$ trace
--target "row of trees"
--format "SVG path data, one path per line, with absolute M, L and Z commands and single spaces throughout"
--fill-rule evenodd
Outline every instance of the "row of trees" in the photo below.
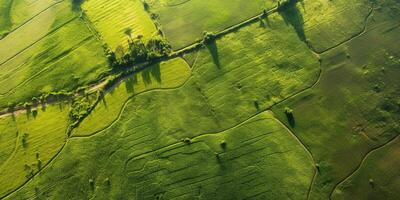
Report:
M 106 52 L 109 64 L 114 68 L 119 68 L 128 67 L 138 63 L 140 63 L 148 61 L 166 56 L 171 52 L 171 47 L 166 41 L 166 40 L 159 36 L 156 36 L 150 39 L 146 40 L 143 39 L 143 36 L 140 35 L 133 39 L 129 30 L 125 32 L 129 37 L 128 42 L 128 49 L 121 46 L 119 46 L 113 51 L 106 47 Z

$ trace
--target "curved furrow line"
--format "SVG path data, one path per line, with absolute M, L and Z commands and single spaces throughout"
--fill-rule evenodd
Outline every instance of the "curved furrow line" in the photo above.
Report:
M 307 194 L 307 200 L 311 198 L 310 197 L 313 185 L 317 175 L 318 171 L 316 166 L 317 162 L 316 162 L 314 157 L 312 153 L 309 149 L 306 144 L 302 142 L 290 128 L 284 123 L 277 118 L 273 112 L 274 111 L 271 111 L 275 117 L 274 119 L 286 129 L 298 142 L 304 149 L 307 153 L 309 157 L 310 157 L 313 164 L 313 168 L 314 172 L 311 181 Z
M 66 145 L 67 145 L 68 141 L 68 132 L 70 131 L 68 127 L 65 133 L 66 137 L 66 138 L 65 142 L 63 144 L 54 156 L 40 169 L 30 177 L 26 180 L 19 186 L 13 190 L 4 195 L 0 197 L 0 199 L 4 199 L 10 196 L 14 193 L 20 190 L 21 189 L 35 177 L 49 167 L 52 162 L 58 157 L 63 150 Z
M 363 158 L 360 162 L 359 164 L 351 173 L 336 184 L 335 185 L 333 189 L 330 194 L 329 199 L 332 199 L 332 196 L 335 191 L 339 185 L 340 185 L 344 182 L 351 178 L 354 174 L 358 172 L 358 170 L 362 167 L 369 155 L 389 145 L 395 141 L 395 140 L 399 138 L 400 134 L 398 134 L 387 142 L 370 150 Z
M 174 87 L 166 88 L 157 88 L 144 91 L 137 93 L 131 96 L 124 102 L 122 107 L 119 112 L 116 119 L 113 120 L 109 125 L 102 129 L 92 133 L 88 135 L 73 135 L 69 137 L 70 139 L 77 138 L 89 138 L 98 134 L 99 133 L 103 132 L 110 128 L 119 121 L 128 103 L 134 98 L 140 95 L 146 94 L 147 93 L 154 92 L 171 91 L 176 90 L 180 88 L 185 86 L 189 81 L 192 77 L 192 73 L 189 78 L 182 84 L 178 86 Z
M 47 66 L 42 69 L 28 78 L 19 83 L 14 87 L 5 92 L 0 94 L 0 96 L 4 96 L 14 92 L 16 89 L 20 87 L 25 85 L 39 76 L 45 72 L 54 68 L 53 66 L 57 63 L 53 63 L 53 64 Z M 72 48 L 65 51 L 60 54 L 61 56 L 57 58 L 58 60 L 62 59 L 66 57 L 72 53 L 77 49 L 89 42 L 93 37 L 94 36 L 89 36 L 85 38 L 75 46 L 72 47 Z
M 375 9 L 373 5 L 372 5 L 369 12 L 365 18 L 364 21 L 364 25 L 362 30 L 354 35 L 346 39 L 341 42 L 337 43 L 337 44 L 326 49 L 321 51 L 317 51 L 312 47 L 310 47 L 311 50 L 317 54 L 323 54 L 342 45 L 351 41 L 354 39 L 359 37 L 366 33 L 367 31 L 368 22 L 373 13 L 374 9 Z
M 62 3 L 65 0 L 61 0 L 59 1 L 54 3 L 50 5 L 41 11 L 37 13 L 30 18 L 10 31 L 8 32 L 7 36 L 3 37 L 0 41 L 4 39 L 9 35 L 18 30 L 18 29 L 31 21 L 39 15 L 43 13 L 53 7 L 57 5 L 58 4 Z
M 26 47 L 22 49 L 14 55 L 8 58 L 4 61 L 1 64 L 0 62 L 0 67 L 4 64 L 16 57 L 33 46 L 41 41 L 48 36 L 54 33 L 63 27 L 76 19 L 80 18 L 79 17 L 75 17 L 77 16 L 73 17 L 69 20 L 60 25 L 53 29 L 43 36 L 37 39 L 37 40 Z
M 3 169 L 14 156 L 16 153 L 17 152 L 20 139 L 20 135 L 18 129 L 17 123 L 15 121 L 15 125 L 17 128 L 16 127 L 17 131 L 17 135 L 15 143 L 15 145 L 12 152 L 9 157 L 8 157 L 6 161 L 3 162 L 0 166 L 0 171 L 4 170 Z

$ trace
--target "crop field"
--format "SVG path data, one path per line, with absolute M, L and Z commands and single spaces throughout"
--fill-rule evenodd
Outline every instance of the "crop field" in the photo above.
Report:
M 29 0 L 0 0 L 0 17 L 0 38 L 4 37 L 18 27 L 21 26 L 37 15 L 59 3 L 62 1 L 50 0 L 43 0 L 39 1 Z
M 157 30 L 155 25 L 148 14 L 144 9 L 143 3 L 139 0 L 121 0 L 117 1 L 101 0 L 87 0 L 82 6 L 86 14 L 105 41 L 113 50 L 119 46 L 127 47 L 129 37 L 136 37 L 139 35 L 149 38 L 154 35 L 158 35 Z M 131 29 L 131 33 L 128 34 L 124 31 Z
M 167 39 L 170 41 L 173 48 L 178 49 L 189 45 L 197 40 L 201 40 L 203 36 L 203 31 L 213 32 L 217 32 L 246 20 L 262 13 L 263 9 L 271 9 L 277 4 L 277 0 L 254 0 L 250 1 L 240 0 L 223 1 L 219 0 L 214 1 L 192 0 L 145 0 L 150 6 L 151 12 L 156 14 Z
M 16 30 L 0 41 L 0 57 L 1 61 L 0 84 L 0 107 L 3 108 L 9 103 L 15 104 L 26 101 L 33 97 L 37 97 L 41 94 L 66 90 L 70 90 L 98 79 L 101 75 L 109 71 L 101 44 L 87 27 L 82 19 L 78 18 L 76 13 L 72 12 L 70 3 L 60 3 L 46 10 L 21 27 Z M 80 58 L 85 56 L 85 60 Z M 13 45 L 13 48 L 7 48 Z
M 194 199 L 221 200 L 241 199 L 350 200 L 397 200 L 400 189 L 400 40 L 400 2 L 396 0 L 230 0 L 0 0 L 0 200 L 47 199 L 77 199 L 190 200 Z

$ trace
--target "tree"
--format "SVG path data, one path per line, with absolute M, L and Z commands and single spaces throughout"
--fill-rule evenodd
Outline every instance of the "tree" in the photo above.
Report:
M 215 34 L 208 32 L 204 31 L 206 32 L 203 32 L 203 43 L 207 44 L 210 43 L 215 40 Z
M 132 29 L 130 28 L 126 28 L 124 31 L 124 32 L 130 39 L 131 41 L 132 39 Z

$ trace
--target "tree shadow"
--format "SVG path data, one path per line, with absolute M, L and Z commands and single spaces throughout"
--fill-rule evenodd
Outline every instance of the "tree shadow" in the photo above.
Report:
M 212 57 L 213 61 L 213 62 L 217 67 L 219 70 L 221 67 L 219 57 L 218 48 L 215 40 L 211 41 L 206 45 L 206 46 L 209 51 Z
M 287 119 L 290 127 L 293 128 L 294 128 L 296 124 L 294 116 L 291 112 L 290 114 L 286 114 Z
M 80 11 L 81 9 L 81 5 L 83 4 L 84 0 L 71 0 L 72 6 L 72 10 L 75 11 Z
M 150 68 L 150 73 L 153 78 L 159 83 L 161 83 L 161 78 L 160 63 L 158 63 L 156 64 Z
M 123 82 L 125 82 L 125 86 L 127 93 L 134 93 L 134 84 L 135 82 L 134 77 L 130 77 L 128 78 Z
M 298 1 L 299 0 L 291 0 L 291 1 L 281 6 L 278 10 L 278 12 L 282 17 L 287 25 L 291 25 L 295 30 L 297 35 L 302 42 L 306 42 L 306 37 L 304 29 L 304 20 L 303 16 L 301 12 L 296 5 L 297 5 L 297 2 L 301 2 L 304 9 L 304 5 L 302 0 Z
M 38 110 L 36 109 L 34 109 L 30 112 L 32 112 L 32 115 L 34 119 L 36 118 L 38 114 Z
M 101 98 L 101 100 L 105 108 L 108 108 L 108 105 L 106 99 L 104 95 L 102 95 Z
M 142 78 L 144 82 L 145 86 L 146 86 L 152 83 L 151 77 L 150 75 L 150 71 L 151 70 L 147 69 L 143 71 L 142 72 Z

